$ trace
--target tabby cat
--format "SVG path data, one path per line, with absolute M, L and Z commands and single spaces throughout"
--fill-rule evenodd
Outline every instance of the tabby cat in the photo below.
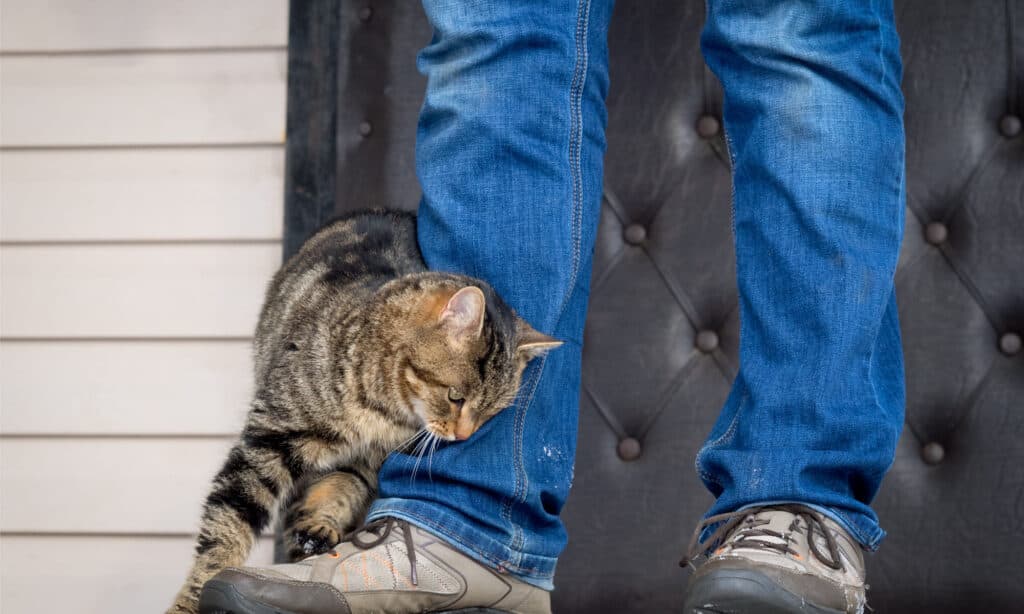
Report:
M 417 440 L 422 444 L 467 439 L 485 421 L 513 402 L 526 362 L 561 343 L 537 331 L 516 315 L 484 281 L 459 275 L 427 271 L 417 247 L 415 216 L 404 213 L 375 210 L 342 217 L 314 234 L 274 277 L 268 289 L 255 337 L 255 396 L 239 439 L 230 451 L 205 502 L 192 570 L 169 613 L 196 613 L 199 593 L 204 583 L 225 567 L 243 564 L 256 537 L 277 510 L 284 506 L 285 541 L 293 560 L 329 550 L 360 522 L 376 490 L 378 469 L 388 454 Z

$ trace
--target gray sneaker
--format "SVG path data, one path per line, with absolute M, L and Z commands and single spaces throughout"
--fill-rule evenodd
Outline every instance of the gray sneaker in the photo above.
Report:
M 862 614 L 866 603 L 865 567 L 860 547 L 840 525 L 813 509 L 802 505 L 789 504 L 753 508 L 708 518 L 697 527 L 686 558 L 679 564 L 692 566 L 693 559 L 706 557 L 706 561 L 696 568 L 690 579 L 684 610 L 686 614 L 734 613 L 739 614 L 788 614 L 793 613 Z M 704 527 L 722 523 L 706 541 L 699 543 L 699 536 Z
M 526 614 L 550 614 L 550 594 L 546 591 L 491 569 L 460 553 L 432 534 L 401 520 L 384 518 L 370 523 L 346 537 L 333 551 L 295 563 L 259 568 L 230 568 L 218 574 L 204 586 L 199 602 L 201 614 L 341 614 L 431 612 L 508 612 Z

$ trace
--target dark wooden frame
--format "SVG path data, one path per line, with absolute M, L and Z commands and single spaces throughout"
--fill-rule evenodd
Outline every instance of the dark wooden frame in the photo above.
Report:
M 283 252 L 285 258 L 295 252 L 306 237 L 330 217 L 335 205 L 337 148 L 337 124 L 339 25 L 344 2 L 333 0 L 291 0 L 290 5 L 289 29 L 287 121 Z

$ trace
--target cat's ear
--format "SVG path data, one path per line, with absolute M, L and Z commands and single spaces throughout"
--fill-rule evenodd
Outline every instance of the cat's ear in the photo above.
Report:
M 536 330 L 523 320 L 519 319 L 518 325 L 519 331 L 518 330 L 517 352 L 525 357 L 529 360 L 563 344 L 564 343 Z
M 479 337 L 482 330 L 486 306 L 484 295 L 480 288 L 473 286 L 468 286 L 459 290 L 450 298 L 439 316 L 439 322 L 447 332 L 449 337 L 454 343 L 459 344 Z

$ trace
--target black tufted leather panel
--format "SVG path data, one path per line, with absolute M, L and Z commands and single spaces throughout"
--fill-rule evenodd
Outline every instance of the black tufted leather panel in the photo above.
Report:
M 1024 550 L 1024 174 L 1024 0 L 982 2 L 896 0 L 904 54 L 908 164 L 908 215 L 897 280 L 907 377 L 907 424 L 896 459 L 875 506 L 890 536 L 878 554 L 869 556 L 870 601 L 878 612 L 1017 612 L 1024 601 L 1018 564 Z M 575 487 L 564 515 L 571 537 L 556 578 L 555 608 L 562 612 L 677 611 L 687 576 L 675 564 L 695 522 L 711 502 L 693 471 L 693 457 L 723 403 L 737 369 L 738 317 L 730 217 L 730 181 L 720 122 L 721 90 L 699 55 L 698 38 L 703 19 L 703 2 L 619 0 L 610 34 L 611 64 L 606 191 L 595 257 L 585 350 Z M 416 119 L 424 84 L 413 59 L 431 33 L 418 5 L 413 2 L 292 0 L 286 251 L 336 211 L 376 204 L 414 209 L 419 198 L 412 161 Z

